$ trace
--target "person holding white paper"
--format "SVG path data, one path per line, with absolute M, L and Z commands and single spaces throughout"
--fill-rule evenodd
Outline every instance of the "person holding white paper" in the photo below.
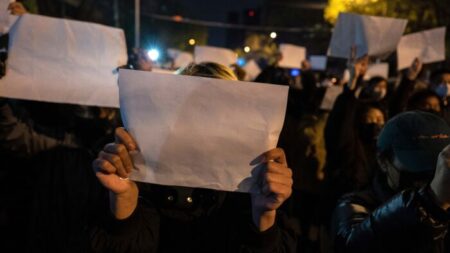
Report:
M 416 82 L 420 75 L 422 71 L 423 65 L 422 61 L 420 59 L 416 58 L 411 64 L 409 68 L 404 72 L 401 78 L 401 82 L 397 88 L 393 93 L 389 106 L 389 117 L 391 118 L 407 109 L 408 101 L 416 89 Z
M 386 118 L 385 113 L 378 103 L 369 103 L 359 98 L 356 93 L 362 84 L 363 77 L 367 67 L 367 58 L 356 60 L 354 52 L 349 60 L 348 68 L 351 75 L 350 79 L 337 99 L 329 116 L 325 130 L 325 140 L 327 151 L 327 165 L 325 169 L 325 188 L 324 192 L 327 206 L 322 208 L 324 220 L 329 220 L 331 212 L 334 207 L 336 202 L 344 193 L 365 188 L 370 184 L 374 172 L 377 168 L 375 152 L 376 148 L 376 141 L 377 137 L 384 125 Z
M 450 190 L 449 192 L 450 172 L 450 127 L 443 119 L 433 114 L 419 111 L 403 112 L 389 120 L 380 134 L 377 143 L 377 160 L 379 167 L 370 185 L 365 189 L 348 193 L 339 200 L 333 214 L 331 234 L 335 253 L 364 252 L 371 253 L 402 252 L 428 253 L 435 252 L 449 252 L 450 238 L 448 233 L 449 227 Z
M 420 59 L 416 58 L 408 69 L 403 74 L 400 84 L 394 93 L 390 103 L 389 114 L 392 117 L 402 112 L 412 110 L 419 110 L 433 113 L 443 118 L 448 123 L 450 123 L 450 106 L 448 102 L 450 82 L 450 70 L 446 69 L 438 69 L 432 73 L 429 82 L 425 87 L 419 87 L 417 80 L 423 68 L 423 63 Z
M 195 189 L 187 187 L 161 186 L 133 182 L 128 176 L 134 166 L 129 153 L 139 148 L 131 135 L 124 128 L 117 128 L 116 133 L 116 142 L 108 144 L 93 163 L 93 167 L 99 180 L 109 191 L 111 216 L 92 229 L 92 247 L 94 252 L 234 252 L 245 250 L 247 252 L 294 252 L 296 245 L 296 232 L 287 224 L 283 215 L 277 210 L 291 194 L 292 180 L 292 171 L 287 167 L 286 158 L 282 149 L 274 149 L 263 154 L 261 162 L 267 166 L 260 187 L 261 192 L 250 196 L 248 194 L 230 193 L 204 189 Z M 229 68 L 213 63 L 204 63 L 189 66 L 180 74 L 235 80 L 235 75 Z

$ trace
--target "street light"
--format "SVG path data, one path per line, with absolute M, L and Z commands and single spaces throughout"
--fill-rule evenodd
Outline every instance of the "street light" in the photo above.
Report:
M 271 38 L 274 39 L 277 37 L 277 33 L 275 32 L 271 32 L 270 35 Z

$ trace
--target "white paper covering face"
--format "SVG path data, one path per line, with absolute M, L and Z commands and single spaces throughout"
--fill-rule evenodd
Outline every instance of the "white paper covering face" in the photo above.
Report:
M 379 63 L 375 64 L 369 65 L 366 73 L 364 77 L 364 80 L 368 80 L 372 78 L 373 77 L 377 77 L 375 76 L 386 78 L 384 79 L 388 79 L 389 69 L 389 64 L 387 63 Z
M 430 63 L 437 62 L 445 60 L 445 43 L 446 29 L 445 27 L 441 27 L 417 33 L 409 34 L 402 37 L 398 45 L 397 51 L 398 63 L 398 70 L 402 70 L 411 66 L 415 58 L 419 58 L 423 63 Z
M 279 49 L 282 55 L 282 58 L 279 64 L 280 67 L 285 68 L 299 69 L 301 68 L 301 64 L 306 58 L 306 48 L 290 44 L 280 44 Z
M 283 124 L 287 99 L 288 87 L 207 78 L 175 75 L 169 75 L 129 70 L 120 70 L 119 80 L 121 111 L 125 126 L 137 142 L 140 150 L 133 158 L 136 168 L 131 175 L 132 180 L 159 184 L 207 188 L 219 190 L 247 192 L 256 191 L 255 185 L 261 166 L 251 165 L 252 161 L 262 153 L 275 147 Z
M 261 72 L 261 70 L 257 63 L 253 60 L 250 60 L 243 68 L 246 73 L 245 80 L 246 81 L 252 81 L 256 79 L 257 77 Z
M 124 34 L 122 30 L 101 25 L 89 23 L 25 14 L 19 18 L 17 23 L 10 32 L 10 44 L 6 76 L 0 80 L 0 96 L 41 101 L 112 107 L 119 107 L 117 76 L 116 68 L 127 63 L 127 55 Z
M 236 63 L 237 61 L 237 54 L 233 51 L 229 49 L 225 48 L 214 47 L 208 46 L 196 46 L 194 50 L 194 57 L 195 63 L 210 62 L 218 63 L 223 65 L 225 66 L 229 66 Z
M 311 58 L 310 59 L 311 69 L 314 70 L 322 70 L 320 71 L 326 70 L 327 64 L 327 58 L 326 56 L 318 55 L 313 55 L 309 57 Z
M 350 54 L 352 45 L 356 46 L 356 56 L 361 57 L 366 54 L 382 58 L 387 56 L 395 50 L 400 39 L 403 34 L 407 24 L 407 20 L 382 17 L 369 16 L 346 13 L 340 13 L 332 35 L 328 55 L 333 57 L 346 58 L 350 57 Z

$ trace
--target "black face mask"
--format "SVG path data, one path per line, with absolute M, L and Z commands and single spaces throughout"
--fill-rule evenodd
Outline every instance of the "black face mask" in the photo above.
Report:
M 442 118 L 443 116 L 441 112 L 438 112 L 434 110 L 430 109 L 426 110 L 422 110 L 425 112 L 430 113 Z
M 400 172 L 398 190 L 402 190 L 410 188 L 419 188 L 425 185 L 430 182 L 433 178 L 434 174 L 434 172 L 427 172 L 413 173 L 402 171 Z
M 376 141 L 383 127 L 383 126 L 378 124 L 372 123 L 368 124 L 362 124 L 360 130 L 360 136 L 362 141 L 367 144 L 376 144 Z

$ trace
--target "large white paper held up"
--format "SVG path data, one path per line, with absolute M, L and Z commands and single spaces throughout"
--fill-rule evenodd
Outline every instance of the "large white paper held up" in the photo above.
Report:
M 373 77 L 377 77 L 375 76 L 386 78 L 384 79 L 388 79 L 389 75 L 389 64 L 387 63 L 379 63 L 370 65 L 369 66 L 364 77 L 364 80 L 368 80 L 372 78 Z
M 370 56 L 376 56 L 382 58 L 387 56 L 395 50 L 400 39 L 403 34 L 407 24 L 407 20 L 382 17 L 360 15 L 348 13 L 340 13 L 332 35 L 328 55 L 333 57 L 346 58 L 350 57 L 351 47 L 356 45 L 356 56 L 360 57 L 366 54 Z
M 123 30 L 96 24 L 26 14 L 21 16 L 10 32 L 10 44 L 6 76 L 0 80 L 0 96 L 41 101 L 112 107 L 119 107 L 117 77 L 117 67 L 125 65 L 127 61 L 126 45 Z
M 125 126 L 138 143 L 139 153 L 134 154 L 133 160 L 136 168 L 130 176 L 134 180 L 159 184 L 206 188 L 229 191 L 252 192 L 257 190 L 256 184 L 261 167 L 251 163 L 262 153 L 275 147 L 283 124 L 287 99 L 288 87 L 224 80 L 209 78 L 160 74 L 129 70 L 120 70 L 119 81 L 121 111 Z
M 194 60 L 196 63 L 207 62 L 213 62 L 221 64 L 227 66 L 229 66 L 236 63 L 237 61 L 237 54 L 233 51 L 229 49 L 225 48 L 206 46 L 196 46 L 194 50 Z
M 299 69 L 301 68 L 301 64 L 306 58 L 306 48 L 290 44 L 280 44 L 279 49 L 282 56 L 282 58 L 279 63 L 279 67 L 286 68 Z
M 261 70 L 257 63 L 256 64 L 255 60 L 250 60 L 243 68 L 244 71 L 246 72 L 245 81 L 252 81 L 256 79 L 257 77 L 261 72 Z
M 409 67 L 413 62 L 415 58 L 419 58 L 423 63 L 430 63 L 437 62 L 445 60 L 445 45 L 446 27 L 441 27 L 417 33 L 409 34 L 402 37 L 397 47 L 398 71 Z

